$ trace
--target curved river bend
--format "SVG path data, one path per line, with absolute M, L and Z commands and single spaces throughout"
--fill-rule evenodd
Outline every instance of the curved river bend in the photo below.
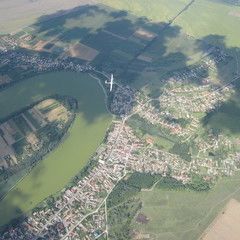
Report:
M 101 88 L 96 81 L 86 74 L 69 72 L 54 72 L 40 75 L 18 83 L 0 93 L 0 118 L 6 117 L 10 114 L 30 104 L 40 100 L 45 97 L 56 94 L 75 97 L 78 101 L 79 111 L 74 122 L 69 131 L 68 136 L 60 146 L 48 155 L 21 181 L 14 187 L 0 203 L 0 226 L 19 216 L 20 212 L 26 212 L 32 209 L 44 199 L 62 189 L 86 164 L 103 139 L 107 128 L 111 121 L 111 117 L 106 108 L 104 98 L 104 94 Z

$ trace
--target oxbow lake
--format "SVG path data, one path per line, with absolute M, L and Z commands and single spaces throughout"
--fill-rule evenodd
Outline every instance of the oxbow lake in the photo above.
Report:
M 49 154 L 21 181 L 14 187 L 0 203 L 0 226 L 19 216 L 21 212 L 25 213 L 29 211 L 47 197 L 61 190 L 87 163 L 103 139 L 107 129 L 111 121 L 111 116 L 107 111 L 105 104 L 105 97 L 103 91 L 96 81 L 87 74 L 68 72 L 54 72 L 37 76 L 20 82 L 1 92 L 0 93 L 0 118 L 6 117 L 10 114 L 23 108 L 48 96 L 56 94 L 67 96 L 71 96 L 77 99 L 79 104 L 79 111 L 74 122 L 68 132 L 66 139 L 53 151 Z

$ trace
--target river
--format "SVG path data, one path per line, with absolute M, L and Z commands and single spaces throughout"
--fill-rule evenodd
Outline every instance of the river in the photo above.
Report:
M 0 118 L 3 118 L 16 111 L 45 97 L 50 96 L 55 94 L 71 96 L 77 99 L 79 104 L 79 111 L 74 122 L 69 130 L 67 138 L 52 152 L 44 159 L 21 181 L 14 187 L 0 203 L 0 226 L 7 223 L 11 220 L 29 211 L 47 197 L 59 191 L 84 167 L 103 139 L 107 129 L 111 121 L 111 116 L 107 111 L 104 100 L 105 96 L 101 88 L 96 81 L 88 75 L 83 73 L 63 72 L 54 72 L 37 76 L 17 83 L 4 91 L 0 92 Z

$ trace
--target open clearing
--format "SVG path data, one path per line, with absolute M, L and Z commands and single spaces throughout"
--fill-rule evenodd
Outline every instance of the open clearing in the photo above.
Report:
M 92 48 L 82 44 L 79 43 L 71 46 L 70 46 L 69 50 L 67 54 L 68 55 L 71 57 L 78 58 L 87 61 L 91 61 L 95 59 L 95 58 L 99 53 L 100 52 Z
M 47 96 L 51 96 L 55 94 L 74 97 L 78 100 L 79 111 L 75 120 L 68 133 L 67 137 L 56 150 L 52 152 L 43 160 L 20 182 L 16 185 L 0 203 L 0 213 L 1 211 L 0 226 L 19 216 L 23 212 L 27 212 L 33 208 L 44 199 L 60 190 L 85 166 L 89 159 L 101 142 L 104 136 L 111 119 L 110 115 L 107 112 L 104 101 L 104 95 L 101 89 L 95 80 L 84 74 L 65 72 L 44 74 L 18 83 L 2 92 L 0 96 L 0 116 L 3 118 L 16 111 Z M 15 99 L 20 99 L 16 103 Z
M 235 240 L 239 240 L 240 232 L 239 224 L 240 220 L 240 202 L 236 201 L 235 199 L 231 199 L 228 203 L 226 207 L 224 209 L 218 216 L 206 231 L 204 235 L 201 239 L 204 240 L 224 240 L 228 239 Z
M 40 40 L 39 43 L 38 41 L 34 47 L 34 50 L 37 51 L 43 51 L 44 49 L 44 47 L 49 43 L 46 41 Z
M 229 12 L 229 15 L 231 16 L 240 17 L 240 11 L 233 11 Z
M 148 31 L 142 28 L 138 29 L 134 34 L 134 36 L 141 38 L 145 40 L 150 41 L 154 39 L 157 35 L 154 33 Z

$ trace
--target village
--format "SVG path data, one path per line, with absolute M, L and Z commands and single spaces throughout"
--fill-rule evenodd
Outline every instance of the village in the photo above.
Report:
M 35 212 L 23 223 L 15 229 L 10 229 L 1 239 L 5 239 L 36 239 L 41 236 L 51 239 L 97 239 L 103 234 L 107 234 L 107 224 L 104 220 L 105 213 L 101 208 L 114 187 L 128 172 L 133 171 L 160 173 L 165 173 L 168 164 L 166 162 L 159 164 L 160 159 L 164 159 L 168 156 L 163 153 L 159 158 L 149 162 L 149 158 L 148 154 L 152 155 L 151 153 L 145 154 L 146 158 L 143 162 L 139 162 L 139 156 L 134 154 L 135 151 L 144 147 L 144 143 L 139 139 L 135 137 L 131 129 L 122 122 L 116 122 L 113 127 L 113 131 L 110 132 L 104 145 L 100 147 L 95 157 L 98 162 L 97 167 L 90 172 L 88 176 L 79 181 L 77 185 L 63 191 L 60 197 L 54 202 L 52 207 Z M 174 155 L 172 161 L 176 166 L 176 171 L 182 179 L 182 165 L 176 162 L 178 161 Z M 84 220 L 92 215 L 92 221 L 87 221 L 87 225 L 84 224 Z
M 75 185 L 62 191 L 60 195 L 49 204 L 41 209 L 33 212 L 26 220 L 15 228 L 8 229 L 0 239 L 37 239 L 40 237 L 51 239 L 65 239 L 69 240 L 78 239 L 98 239 L 108 235 L 107 219 L 107 211 L 105 207 L 107 198 L 119 181 L 132 172 L 140 172 L 154 174 L 160 174 L 165 177 L 170 172 L 172 177 L 184 183 L 188 183 L 191 179 L 191 173 L 200 174 L 202 166 L 207 169 L 206 179 L 213 179 L 221 174 L 228 175 L 232 174 L 236 167 L 237 156 L 233 155 L 224 161 L 220 168 L 211 158 L 206 158 L 196 159 L 190 162 L 185 161 L 176 155 L 160 149 L 156 148 L 151 141 L 138 138 L 134 133 L 133 129 L 126 124 L 127 120 L 132 116 L 133 112 L 122 117 L 122 120 L 114 121 L 104 143 L 98 149 L 93 159 L 98 163 L 84 178 L 79 180 Z M 149 98 L 144 104 L 142 103 L 134 110 L 138 112 L 145 111 L 145 116 L 148 116 L 145 106 L 149 103 Z M 128 101 L 124 101 L 119 103 L 121 107 L 126 110 L 129 109 Z M 225 141 L 225 144 L 231 144 L 223 139 L 219 138 L 219 141 Z M 204 147 L 199 144 L 201 152 Z M 126 96 L 130 89 L 126 88 Z M 219 144 L 212 142 L 213 145 Z M 151 116 L 153 114 L 150 108 Z M 127 97 L 122 99 L 128 99 Z
M 81 72 L 92 70 L 93 68 L 89 65 L 74 64 L 72 61 L 58 60 L 54 60 L 50 58 L 44 57 L 37 55 L 32 55 L 26 54 L 22 52 L 12 51 L 8 51 L 1 54 L 1 52 L 0 51 L 1 60 L 0 65 L 4 66 L 10 63 L 16 67 L 18 67 L 25 70 L 23 71 L 25 71 L 29 70 L 37 72 L 43 72 L 57 70 L 67 70 Z
M 142 97 L 140 93 L 136 98 L 138 102 L 135 107 L 136 111 L 140 117 L 146 120 L 152 124 L 158 125 L 162 128 L 168 129 L 172 135 L 177 134 L 178 136 L 187 138 L 197 130 L 200 126 L 198 114 L 203 114 L 215 108 L 222 102 L 229 98 L 233 92 L 233 91 L 230 85 L 219 91 L 212 90 L 210 85 L 198 86 L 192 86 L 189 84 L 187 85 L 182 81 L 170 79 L 170 80 L 163 89 L 163 93 L 157 98 L 152 99 L 146 96 Z M 181 124 L 181 122 L 178 123 L 177 119 L 185 119 L 184 123 L 188 121 L 188 124 Z
M 168 134 L 184 141 L 191 139 L 201 125 L 196 113 L 204 113 L 218 106 L 218 104 L 228 99 L 232 92 L 231 86 L 226 86 L 218 92 L 209 85 L 198 86 L 184 85 L 187 80 L 193 77 L 197 77 L 202 68 L 212 66 L 212 62 L 223 61 L 227 56 L 218 49 L 212 49 L 216 52 L 210 60 L 206 60 L 204 66 L 185 72 L 176 73 L 173 79 L 169 80 L 159 98 L 152 99 L 141 92 L 137 92 L 129 86 L 115 85 L 110 105 L 111 112 L 118 116 L 111 126 L 104 142 L 100 145 L 93 158 L 96 164 L 84 177 L 80 179 L 72 186 L 62 190 L 60 194 L 52 199 L 47 199 L 41 206 L 36 209 L 19 224 L 6 230 L 0 238 L 0 240 L 29 240 L 39 239 L 84 240 L 103 239 L 108 237 L 107 207 L 106 201 L 116 185 L 129 174 L 135 172 L 157 174 L 164 176 L 168 175 L 184 184 L 190 183 L 192 174 L 201 174 L 204 167 L 204 180 L 213 182 L 219 175 L 230 175 L 237 170 L 239 159 L 239 154 L 233 151 L 233 143 L 222 135 L 217 136 L 209 135 L 204 139 L 196 138 L 192 139 L 199 148 L 192 161 L 186 161 L 178 155 L 156 146 L 152 137 L 140 138 L 135 133 L 135 126 L 128 125 L 128 120 L 137 115 L 148 123 L 166 130 Z M 61 59 L 29 54 L 22 51 L 15 51 L 19 43 L 10 37 L 4 37 L 5 45 L 0 46 L 0 66 L 14 65 L 26 71 L 30 70 L 38 73 L 56 70 L 67 70 L 79 72 L 94 72 L 95 68 L 88 64 L 76 63 L 70 59 Z M 226 158 L 217 162 L 207 154 L 209 149 L 217 150 L 223 146 L 229 149 Z M 6 138 L 7 126 L 4 122 L 0 127 Z M 17 162 L 10 147 L 7 156 L 12 156 L 12 162 Z M 187 124 L 176 122 L 180 118 L 187 120 Z M 31 110 L 31 114 L 40 115 L 35 108 Z M 4 80 L 0 81 L 3 86 L 10 81 L 7 76 L 8 81 Z M 0 136 L 0 146 L 3 141 Z
M 1 55 L 0 63 L 0 67 L 5 69 L 2 75 L 0 71 L 0 87 L 3 87 L 8 84 L 14 81 L 8 72 L 8 68 L 10 70 L 12 65 L 15 69 L 19 69 L 18 76 L 18 82 L 21 78 L 25 78 L 27 74 L 31 76 L 33 74 L 54 71 L 62 70 L 66 70 L 80 72 L 85 72 L 90 71 L 95 69 L 89 64 L 82 64 L 77 61 L 74 62 L 73 58 L 64 57 L 60 58 L 54 58 L 49 54 L 44 55 L 39 52 L 31 52 L 32 49 L 27 50 L 23 48 L 19 48 L 19 43 L 16 39 L 9 35 L 0 37 L 0 57 Z

